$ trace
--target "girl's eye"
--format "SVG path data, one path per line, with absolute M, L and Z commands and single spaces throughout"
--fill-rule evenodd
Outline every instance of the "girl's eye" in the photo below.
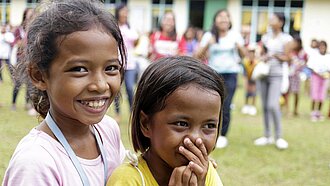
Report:
M 204 127 L 204 128 L 211 129 L 217 128 L 217 125 L 213 123 L 207 123 L 209 124 L 205 124 Z
M 79 66 L 77 67 L 71 68 L 70 71 L 75 72 L 87 72 L 87 69 L 84 67 Z
M 110 72 L 116 71 L 119 70 L 120 66 L 118 65 L 109 65 L 111 66 L 107 66 L 105 70 L 105 71 Z
M 181 127 L 188 127 L 188 123 L 187 122 L 179 121 L 180 122 L 176 122 L 175 125 Z

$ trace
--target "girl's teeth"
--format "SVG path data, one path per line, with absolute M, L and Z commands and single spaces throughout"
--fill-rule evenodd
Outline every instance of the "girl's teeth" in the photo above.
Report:
M 95 101 L 82 101 L 83 104 L 90 107 L 95 108 L 101 107 L 105 104 L 105 100 L 99 100 Z

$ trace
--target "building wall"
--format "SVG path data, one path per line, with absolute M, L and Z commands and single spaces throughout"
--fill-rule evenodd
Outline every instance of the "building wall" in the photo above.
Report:
M 176 18 L 175 16 L 176 22 L 176 29 L 178 34 L 181 35 L 184 33 L 188 25 L 189 17 L 189 4 L 188 0 L 175 0 L 173 6 L 173 13 L 174 11 Z
M 325 40 L 328 44 L 330 46 L 330 14 L 329 12 L 330 8 L 330 1 L 322 0 L 305 0 L 304 8 L 303 10 L 302 25 L 302 29 L 301 33 L 303 41 L 305 47 L 310 45 L 311 39 Z M 330 51 L 330 47 L 329 46 L 327 51 Z
M 143 34 L 149 32 L 151 29 L 151 4 L 149 1 L 143 0 L 133 0 L 135 1 L 130 1 L 128 2 L 129 12 L 129 22 L 132 28 L 136 29 L 137 32 L 141 34 Z
M 26 7 L 26 1 L 20 0 L 12 0 L 10 6 L 10 23 L 11 25 L 16 26 L 20 25 L 22 21 L 23 13 Z
M 236 31 L 240 32 L 241 26 L 241 13 L 242 11 L 241 0 L 229 0 L 228 3 L 227 8 L 230 13 L 232 24 L 232 29 Z
M 206 30 L 210 30 L 213 23 L 213 18 L 215 14 L 218 10 L 227 8 L 227 0 L 206 0 L 205 2 L 204 19 L 204 24 L 203 29 Z

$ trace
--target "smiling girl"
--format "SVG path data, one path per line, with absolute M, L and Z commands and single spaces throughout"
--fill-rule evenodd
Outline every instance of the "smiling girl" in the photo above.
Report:
M 160 60 L 150 65 L 143 74 L 137 88 L 133 109 L 131 124 L 131 134 L 134 150 L 142 153 L 135 165 L 125 164 L 115 170 L 110 179 L 107 185 L 154 185 L 222 185 L 220 178 L 213 167 L 209 162 L 208 156 L 213 150 L 215 146 L 217 138 L 221 129 L 222 108 L 224 97 L 224 85 L 222 79 L 218 76 L 216 72 L 196 59 L 189 57 L 168 57 Z M 130 175 L 128 179 L 126 175 Z
M 125 151 L 120 139 L 119 127 L 113 119 L 105 115 L 114 98 L 118 94 L 123 77 L 124 68 L 126 63 L 126 56 L 122 37 L 116 21 L 112 15 L 102 8 L 100 2 L 87 0 L 78 0 L 74 1 L 53 1 L 34 19 L 28 29 L 27 44 L 25 55 L 26 59 L 19 68 L 27 74 L 34 86 L 34 91 L 30 93 L 35 108 L 44 120 L 20 141 L 10 161 L 2 185 L 104 185 L 114 168 L 121 164 L 125 155 Z

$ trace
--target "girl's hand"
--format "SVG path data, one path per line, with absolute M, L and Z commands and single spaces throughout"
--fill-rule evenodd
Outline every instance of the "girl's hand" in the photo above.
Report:
M 197 178 L 196 174 L 194 174 L 188 166 L 183 166 L 179 167 L 176 167 L 173 171 L 170 178 L 168 186 L 197 186 Z
M 180 153 L 184 155 L 190 162 L 189 162 L 188 166 L 197 177 L 197 181 L 198 185 L 205 185 L 206 173 L 207 175 L 208 167 L 208 156 L 207 151 L 202 140 L 203 139 L 198 138 L 196 139 L 195 144 L 188 138 L 184 138 L 184 143 L 185 147 L 180 147 L 179 149 Z

